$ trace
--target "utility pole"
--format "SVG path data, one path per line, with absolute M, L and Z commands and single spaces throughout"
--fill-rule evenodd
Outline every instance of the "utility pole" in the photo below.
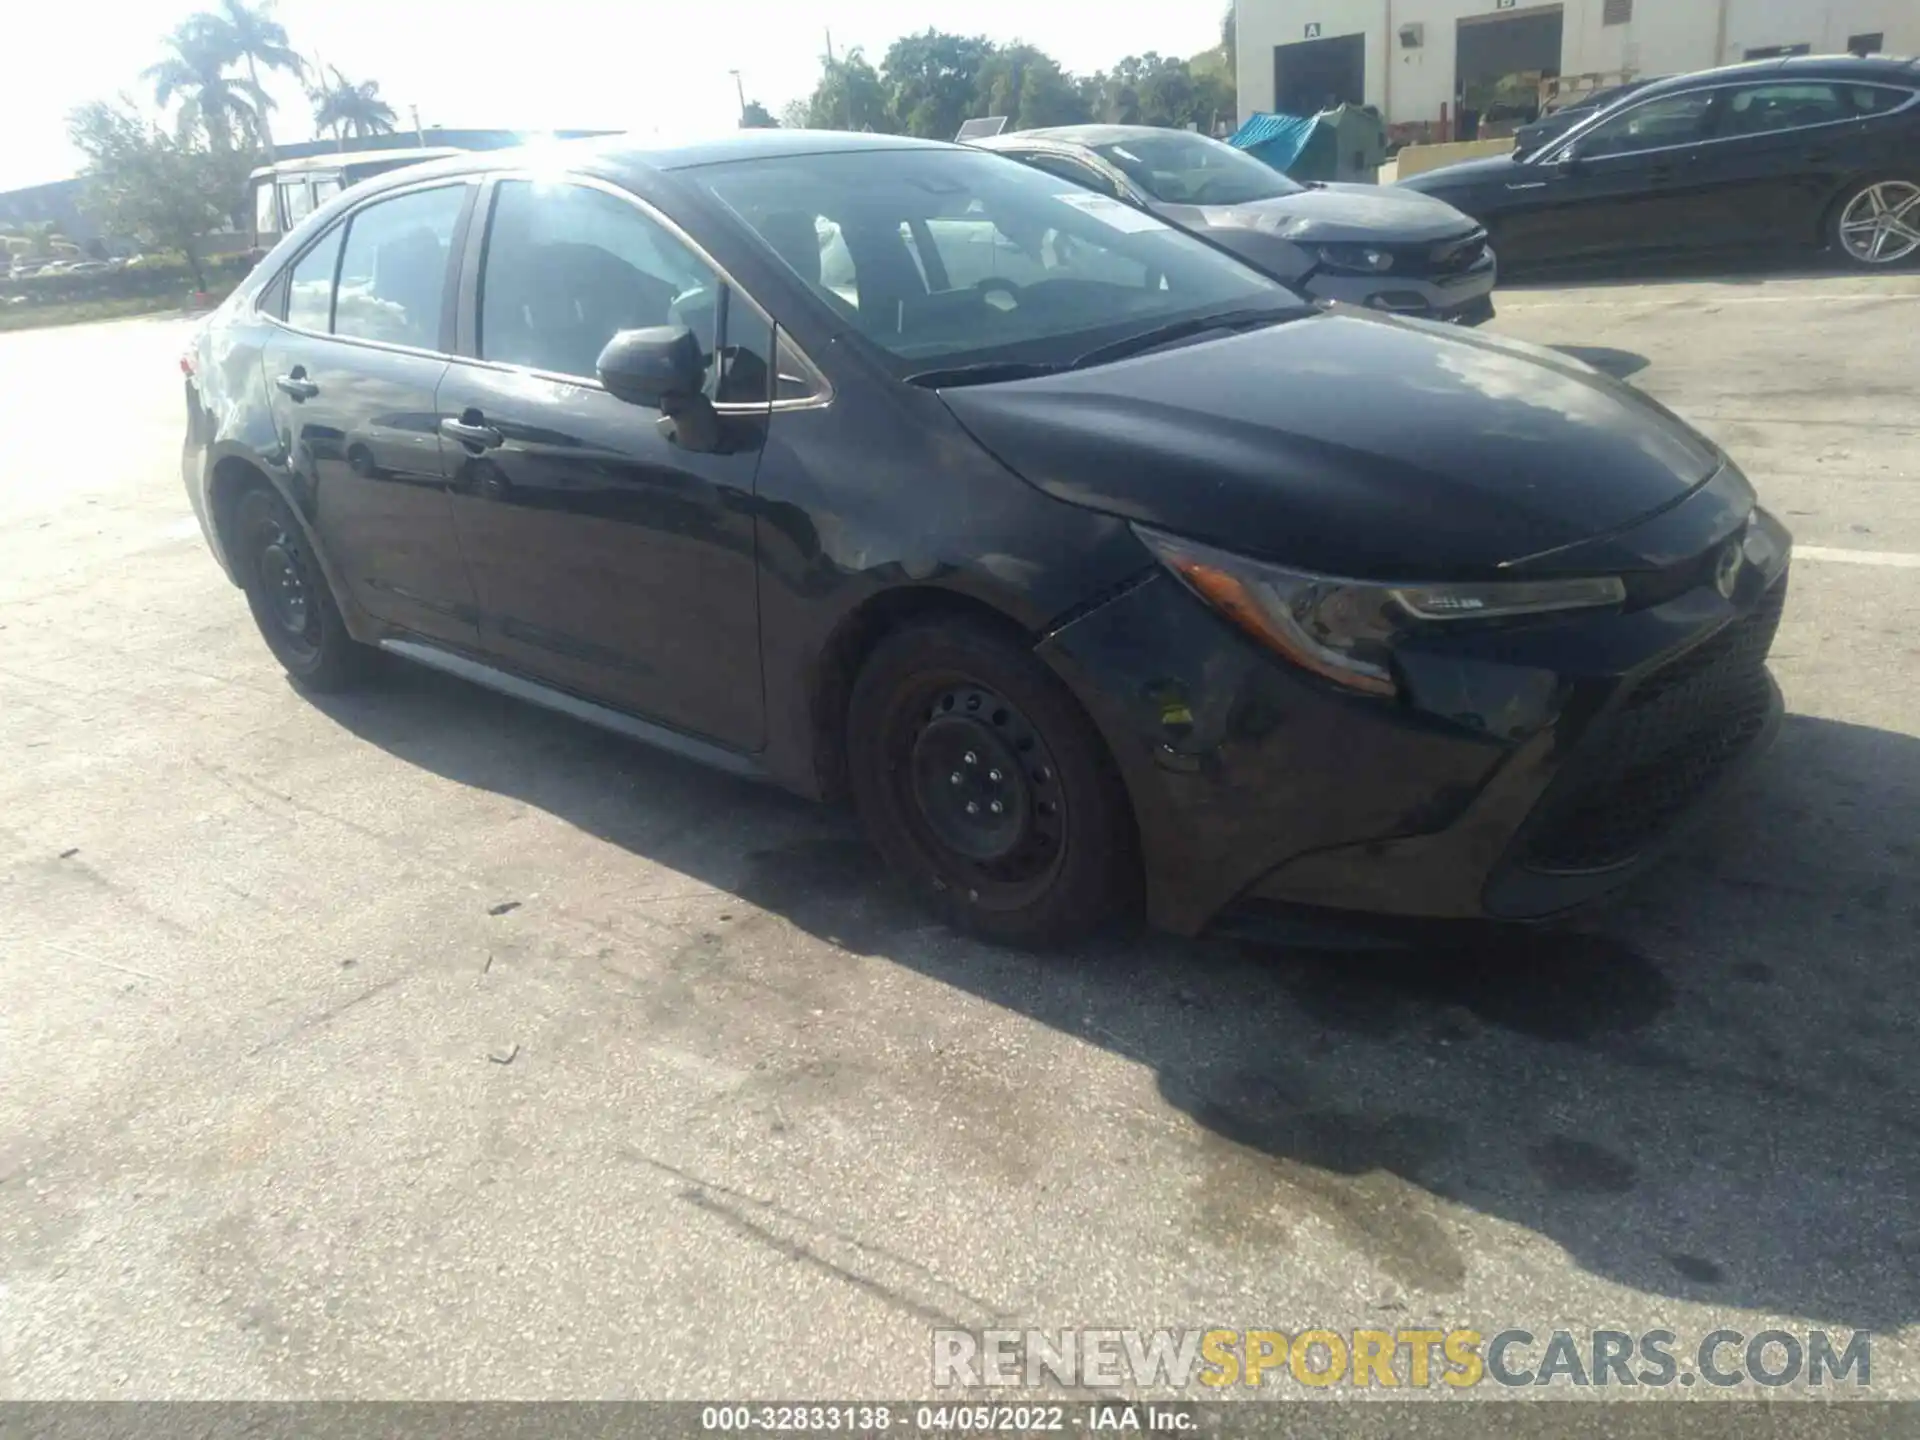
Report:
M 741 70 L 733 69 L 728 71 L 735 80 L 739 106 L 740 123 L 744 126 L 747 116 L 747 109 Z
M 850 87 L 842 74 L 841 78 L 846 119 L 846 130 L 854 131 L 852 101 Z M 830 79 L 835 73 L 837 68 L 834 56 L 830 27 L 825 29 L 827 66 Z
M 418 106 L 410 104 L 409 109 L 416 134 L 416 144 L 424 149 L 424 133 L 421 125 Z

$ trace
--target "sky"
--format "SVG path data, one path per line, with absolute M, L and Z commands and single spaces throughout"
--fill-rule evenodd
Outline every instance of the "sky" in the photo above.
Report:
M 374 79 L 406 128 L 415 105 L 422 125 L 533 130 L 579 128 L 630 130 L 663 144 L 730 127 L 738 120 L 733 69 L 740 69 L 747 96 L 778 114 L 784 102 L 811 92 L 829 28 L 836 53 L 861 45 L 875 64 L 893 38 L 929 27 L 1035 44 L 1077 73 L 1103 69 L 1129 53 L 1189 56 L 1217 44 L 1225 0 L 1153 0 L 1149 3 L 1104 4 L 1089 0 L 684 0 L 671 6 L 662 0 L 280 0 L 277 13 L 300 53 L 341 69 L 352 81 Z M 126 91 L 152 102 L 138 73 L 160 56 L 164 34 L 199 6 L 190 0 L 92 0 L 79 7 L 30 2 L 9 18 L 0 37 L 0 190 L 66 178 L 82 163 L 65 138 L 65 116 L 78 104 Z M 276 138 L 303 139 L 312 135 L 310 108 L 296 82 L 278 76 L 268 85 L 279 104 L 272 117 Z

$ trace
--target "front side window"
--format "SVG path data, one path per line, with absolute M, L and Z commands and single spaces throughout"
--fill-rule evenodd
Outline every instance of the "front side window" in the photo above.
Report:
M 439 349 L 451 243 L 466 196 L 466 186 L 452 185 L 406 194 L 372 204 L 355 213 L 349 223 L 340 268 L 333 329 L 337 335 L 433 350 Z
M 511 180 L 497 186 L 481 277 L 480 357 L 567 376 L 594 377 L 600 352 L 618 330 L 682 324 L 692 330 L 704 353 L 712 355 L 722 295 L 718 276 L 673 235 L 629 201 L 585 185 Z
M 313 189 L 316 208 L 325 204 L 341 192 L 342 185 L 339 177 L 325 177 L 314 181 Z
M 1594 158 L 1687 144 L 1704 138 L 1714 98 L 1713 91 L 1694 91 L 1656 98 L 1617 113 L 1585 131 L 1578 143 L 1581 157 Z
M 334 284 L 342 231 L 335 227 L 293 265 L 289 278 L 286 319 L 289 325 L 323 334 L 330 329 Z
M 1222 142 L 1190 132 L 1170 131 L 1092 146 L 1095 152 L 1123 173 L 1146 194 L 1165 203 L 1200 205 L 1239 205 L 1301 193 L 1303 186 L 1248 154 Z
M 1847 112 L 1838 89 L 1829 83 L 1768 84 L 1739 87 L 1723 98 L 1723 112 L 1718 133 L 1723 137 L 1745 137 L 1829 123 L 1847 118 Z
M 1300 301 L 1283 286 L 1148 213 L 993 153 L 928 149 L 829 153 L 707 166 L 684 173 L 742 220 L 832 312 L 899 360 L 902 375 L 940 365 L 1009 361 L 1062 363 L 1108 340 L 1165 324 L 1242 309 L 1291 311 Z

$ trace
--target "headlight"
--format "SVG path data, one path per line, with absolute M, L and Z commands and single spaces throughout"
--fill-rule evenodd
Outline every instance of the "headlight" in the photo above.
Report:
M 1330 268 L 1361 273 L 1383 273 L 1393 268 L 1394 256 L 1382 247 L 1359 244 L 1329 244 L 1317 247 L 1316 254 L 1321 262 Z
M 1429 584 L 1385 584 L 1324 577 L 1251 560 L 1135 524 L 1135 533 L 1194 593 L 1255 638 L 1300 667 L 1344 687 L 1369 694 L 1392 695 L 1396 690 L 1391 669 L 1391 647 L 1398 637 L 1423 626 L 1614 605 L 1625 600 L 1625 585 L 1615 576 L 1526 581 Z

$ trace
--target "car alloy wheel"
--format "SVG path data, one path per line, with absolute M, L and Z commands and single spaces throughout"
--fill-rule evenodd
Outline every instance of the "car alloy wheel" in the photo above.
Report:
M 1838 221 L 1838 238 L 1849 257 L 1860 263 L 1875 266 L 1896 264 L 1920 251 L 1920 184 L 1899 180 L 1889 180 L 1867 185 L 1848 202 Z

